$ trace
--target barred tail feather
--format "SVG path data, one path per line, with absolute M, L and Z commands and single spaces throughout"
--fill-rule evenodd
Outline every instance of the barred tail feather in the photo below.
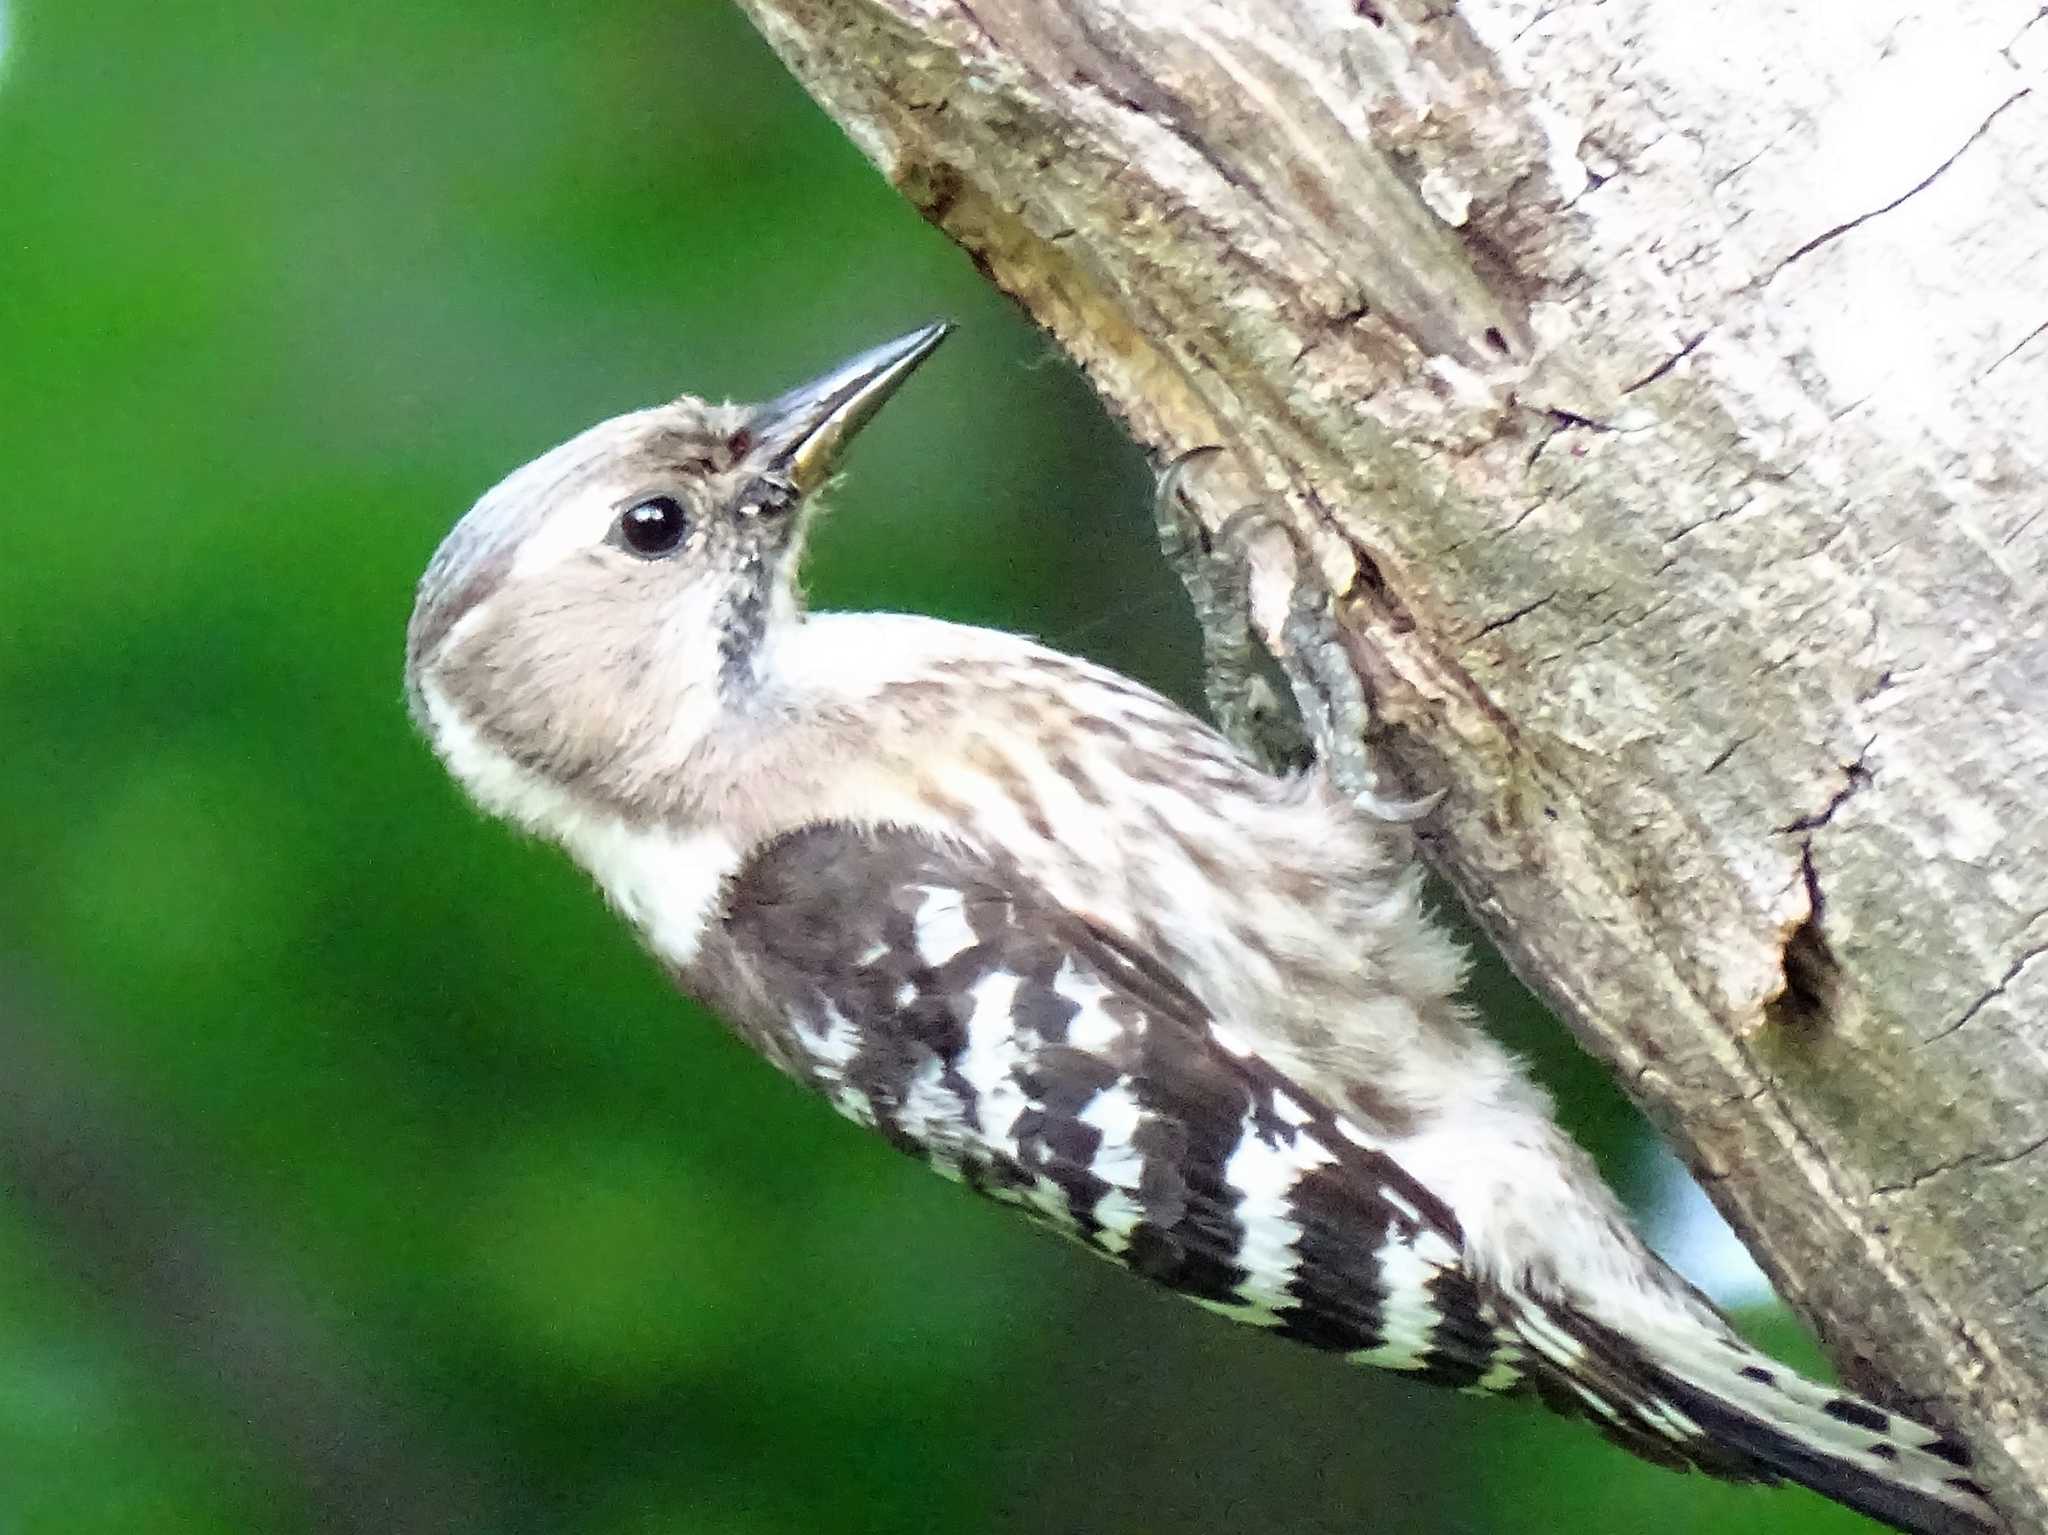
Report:
M 1524 1312 L 1515 1327 L 1546 1366 L 1535 1387 L 1551 1405 L 1581 1410 L 1610 1436 L 1650 1460 L 1688 1465 L 1731 1481 L 1791 1481 L 1911 1535 L 1986 1535 L 2005 1527 L 1969 1473 L 1970 1453 L 1956 1440 L 1868 1402 L 1806 1379 L 1732 1338 L 1694 1329 L 1617 1332 L 1575 1315 L 1569 1320 Z

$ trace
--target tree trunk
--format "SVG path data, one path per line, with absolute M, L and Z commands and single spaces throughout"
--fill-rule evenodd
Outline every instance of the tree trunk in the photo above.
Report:
M 1621 1074 L 1859 1385 L 1966 1435 L 2016 1529 L 2048 1532 L 2048 210 L 2048 13 L 2032 0 L 1826 5 L 1556 0 L 740 0 L 795 72 L 900 188 L 1068 348 L 1139 439 L 1166 454 L 1213 442 L 1228 452 L 1193 478 L 1205 523 L 1256 502 L 1292 529 L 1317 600 L 1335 604 L 1338 660 L 1375 699 L 1383 755 L 1413 787 L 1450 788 L 1425 843 L 1521 972 Z

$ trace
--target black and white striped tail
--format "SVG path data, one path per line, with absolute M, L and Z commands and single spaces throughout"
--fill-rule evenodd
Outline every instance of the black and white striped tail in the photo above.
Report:
M 1609 1437 L 1645 1458 L 1737 1481 L 1795 1483 L 1913 1535 L 1981 1535 L 2004 1527 L 1969 1472 L 1972 1457 L 1961 1443 L 1883 1408 L 1803 1377 L 1733 1338 L 1681 1326 L 1621 1333 L 1580 1317 L 1523 1311 L 1515 1327 L 1536 1358 L 1530 1386 L 1553 1407 L 1586 1416 Z
M 822 824 L 773 842 L 734 876 L 722 941 L 694 983 L 771 1057 L 902 1149 L 1205 1307 L 1347 1358 L 1472 1391 L 1534 1395 L 1650 1460 L 1744 1482 L 1796 1482 L 1915 1535 L 1980 1535 L 2000 1529 L 1957 1443 L 1869 1404 L 1805 1381 L 1703 1321 L 1616 1330 L 1562 1301 L 1515 1293 L 1474 1277 L 1456 1214 L 1350 1120 L 1334 1113 L 1230 1032 L 1164 966 L 968 853 L 911 836 Z

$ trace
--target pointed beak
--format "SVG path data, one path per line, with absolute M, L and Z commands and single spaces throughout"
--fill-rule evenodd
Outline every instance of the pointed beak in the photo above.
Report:
M 940 321 L 854 357 L 826 374 L 755 408 L 751 426 L 761 451 L 801 495 L 815 490 L 829 478 L 848 445 L 910 375 L 942 343 L 952 326 Z

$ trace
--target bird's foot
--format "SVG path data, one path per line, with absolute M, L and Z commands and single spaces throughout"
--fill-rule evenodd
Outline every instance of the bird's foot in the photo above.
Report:
M 1248 513 L 1236 514 L 1213 534 L 1185 499 L 1191 474 L 1222 452 L 1217 447 L 1195 447 L 1172 460 L 1158 477 L 1154 506 L 1156 528 L 1166 557 L 1187 590 L 1202 641 L 1204 693 L 1216 728 L 1272 771 L 1304 768 L 1312 759 L 1314 749 L 1301 721 L 1284 704 L 1270 664 L 1255 643 L 1251 626 L 1250 563 L 1236 543 L 1244 531 Z
M 1312 757 L 1363 812 L 1385 821 L 1406 824 L 1428 815 L 1443 799 L 1443 790 L 1414 799 L 1391 795 L 1369 744 L 1375 724 L 1369 702 L 1326 588 L 1302 575 L 1308 556 L 1286 524 L 1256 505 L 1233 513 L 1211 533 L 1187 501 L 1190 476 L 1222 450 L 1201 446 L 1174 459 L 1159 477 L 1154 514 L 1167 557 L 1189 591 L 1203 637 L 1205 689 L 1218 728 L 1271 767 L 1299 766 Z M 1289 718 L 1253 641 L 1254 635 L 1290 683 L 1299 718 Z

